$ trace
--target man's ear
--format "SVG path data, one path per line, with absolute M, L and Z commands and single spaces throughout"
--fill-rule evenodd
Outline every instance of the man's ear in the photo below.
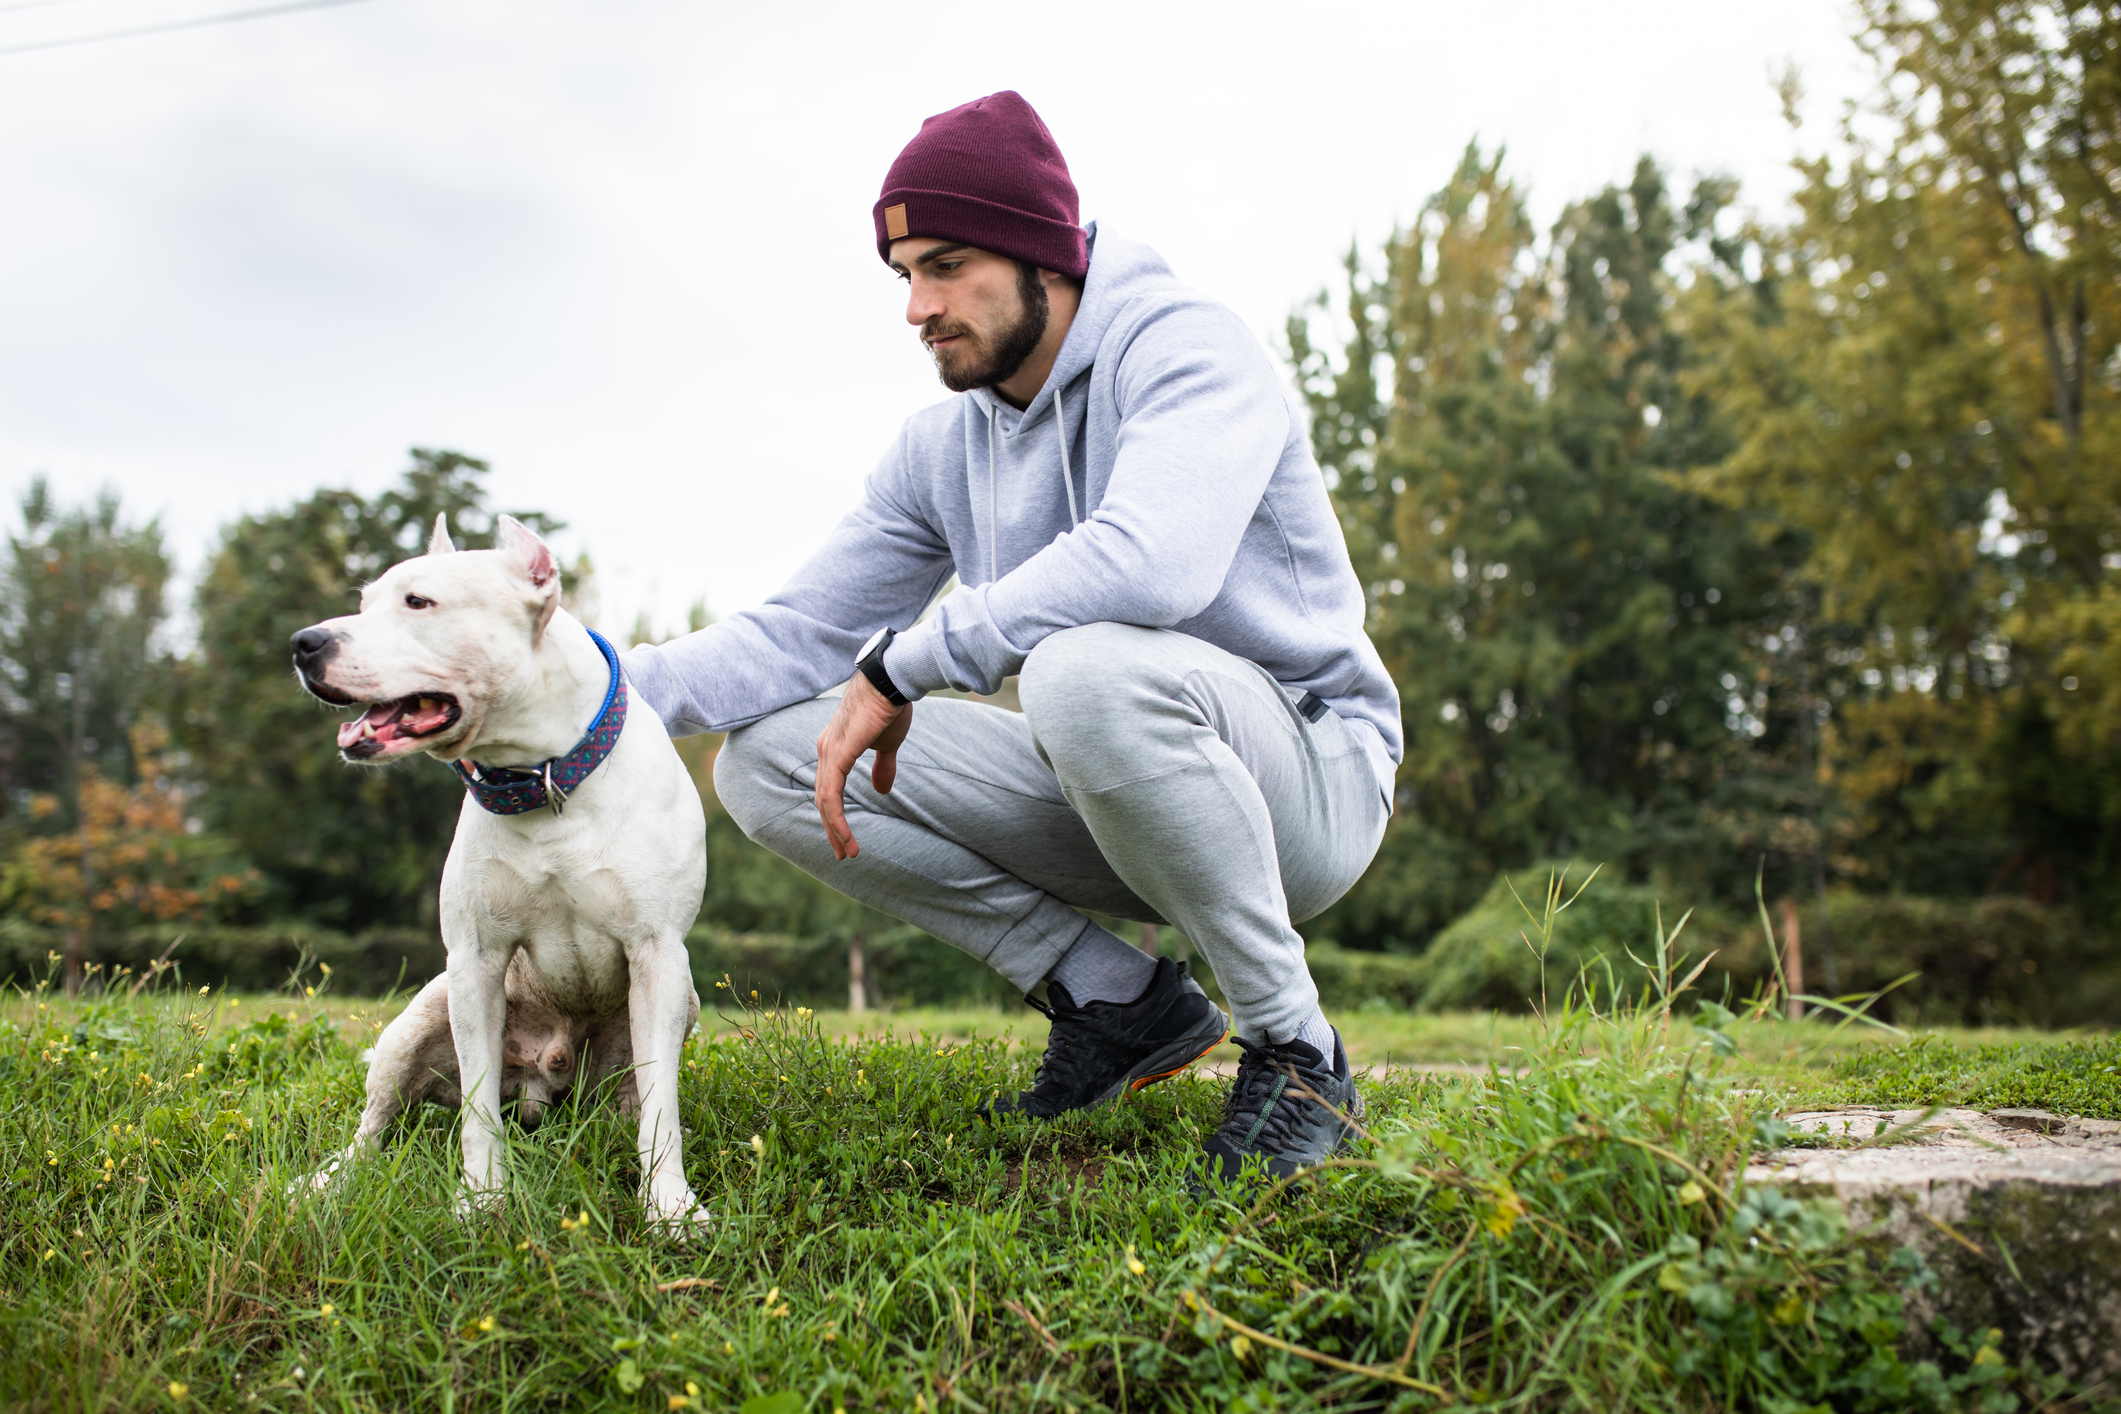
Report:
M 543 540 L 514 517 L 502 513 L 497 520 L 498 549 L 513 560 L 541 601 L 533 638 L 541 637 L 559 603 L 561 585 L 556 560 Z
M 429 555 L 452 553 L 455 548 L 450 538 L 447 526 L 446 513 L 438 513 L 427 549 Z

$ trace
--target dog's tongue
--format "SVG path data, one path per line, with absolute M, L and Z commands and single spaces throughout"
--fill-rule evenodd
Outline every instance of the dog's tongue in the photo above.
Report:
M 396 702 L 374 704 L 362 716 L 341 724 L 337 733 L 337 745 L 343 750 L 367 736 L 389 736 L 388 729 L 401 710 L 403 704 Z
M 338 730 L 338 745 L 343 750 L 365 739 L 386 743 L 393 740 L 427 735 L 445 728 L 452 719 L 452 704 L 445 699 L 433 697 L 409 697 L 373 705 L 362 716 L 342 724 Z

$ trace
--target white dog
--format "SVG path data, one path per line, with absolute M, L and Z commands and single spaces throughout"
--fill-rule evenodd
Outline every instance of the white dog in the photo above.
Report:
M 561 580 L 551 550 L 521 523 L 502 515 L 497 550 L 456 552 L 439 516 L 427 554 L 396 565 L 364 590 L 360 611 L 306 628 L 292 640 L 301 684 L 325 702 L 367 709 L 337 732 L 346 760 L 377 764 L 422 751 L 457 768 L 468 789 L 440 886 L 440 919 L 448 966 L 380 1036 L 369 1065 L 366 1107 L 354 1145 L 315 1178 L 325 1184 L 347 1159 L 376 1146 L 392 1117 L 423 1098 L 463 1104 L 464 1212 L 499 1200 L 504 1183 L 501 1106 L 506 1094 L 527 1122 L 577 1082 L 585 1048 L 599 1077 L 625 1072 L 620 1100 L 638 1102 L 640 1156 L 650 1220 L 663 1225 L 706 1221 L 684 1174 L 676 1090 L 682 1046 L 699 1012 L 683 940 L 699 911 L 705 872 L 704 818 L 695 789 L 654 712 L 628 698 L 611 649 L 559 606 Z

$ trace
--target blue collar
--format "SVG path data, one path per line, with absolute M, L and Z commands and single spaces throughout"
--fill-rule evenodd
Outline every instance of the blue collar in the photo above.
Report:
M 618 741 L 627 716 L 627 692 L 617 657 L 611 644 L 593 630 L 587 630 L 608 664 L 610 683 L 602 705 L 585 736 L 566 754 L 529 769 L 490 767 L 462 759 L 451 763 L 473 798 L 487 812 L 499 815 L 518 815 L 546 807 L 559 816 L 571 794 L 610 753 Z

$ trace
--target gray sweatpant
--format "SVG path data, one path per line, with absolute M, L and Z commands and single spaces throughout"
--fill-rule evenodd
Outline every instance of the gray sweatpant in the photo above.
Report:
M 1031 652 L 1018 678 L 1023 714 L 969 701 L 929 698 L 917 704 L 891 793 L 877 793 L 863 768 L 850 777 L 846 811 L 861 853 L 847 862 L 834 859 L 813 800 L 818 736 L 836 707 L 830 699 L 800 703 L 731 734 L 718 757 L 714 779 L 723 804 L 748 836 L 843 893 L 926 930 L 990 964 L 1024 991 L 1036 986 L 1089 925 L 1078 909 L 1178 927 L 1210 966 L 1246 1039 L 1288 1040 L 1318 1004 L 1293 921 L 1319 914 L 1353 885 L 1376 852 L 1387 806 L 1359 736 L 1332 713 L 1308 723 L 1287 691 L 1258 666 L 1186 634 L 1103 623 L 1054 633 Z

